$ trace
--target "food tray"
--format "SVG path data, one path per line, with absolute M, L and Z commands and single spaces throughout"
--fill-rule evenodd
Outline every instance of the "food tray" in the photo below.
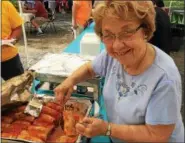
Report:
M 41 60 L 31 67 L 30 68 L 29 70 L 32 70 L 36 72 L 37 73 L 49 75 L 52 75 L 64 77 L 68 77 L 68 76 L 82 65 L 88 62 L 93 60 L 96 57 L 92 56 L 83 56 L 76 54 L 65 53 L 57 54 L 47 53 Z
M 85 100 L 81 98 L 73 97 L 68 101 L 72 102 L 76 101 L 77 102 L 85 103 L 87 106 L 88 107 L 86 113 L 85 113 L 86 115 L 84 116 L 91 116 L 93 115 L 92 110 L 93 112 L 92 107 L 93 107 L 91 102 L 89 101 L 91 100 Z M 25 140 L 16 139 L 4 138 L 2 136 L 1 141 L 4 142 L 11 142 L 15 143 L 20 142 L 26 142 L 33 143 L 33 141 Z M 26 102 L 22 103 L 22 104 L 20 103 L 16 105 L 12 104 L 11 106 L 10 104 L 8 110 L 7 108 L 2 110 L 3 111 L 2 114 L 5 112 L 7 113 L 8 112 L 12 110 L 10 109 L 15 109 L 15 107 L 16 107 L 27 104 Z M 54 100 L 54 98 L 50 96 L 51 98 L 49 101 L 47 96 L 45 96 L 44 98 L 43 96 L 43 101 L 46 102 L 46 101 L 48 102 Z M 76 141 L 76 143 L 82 142 L 82 141 L 84 138 L 79 135 Z M 47 100 L 44 100 L 45 97 L 47 97 Z

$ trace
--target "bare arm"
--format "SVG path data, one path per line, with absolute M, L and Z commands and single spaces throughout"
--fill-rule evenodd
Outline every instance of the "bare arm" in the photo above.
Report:
M 9 38 L 10 39 L 14 39 L 19 40 L 22 34 L 22 27 L 20 26 L 12 30 L 12 32 Z M 17 42 L 17 41 L 16 40 L 16 42 Z
M 126 125 L 116 124 L 110 123 L 111 127 L 111 132 L 110 136 L 117 139 L 121 140 L 125 142 L 150 142 L 154 143 L 161 142 L 168 142 L 169 139 L 175 127 L 175 125 L 174 124 L 164 125 L 159 125 L 161 124 L 155 125 L 151 125 L 147 124 L 143 125 Z M 76 126 L 76 128 L 77 132 L 85 136 L 90 138 L 91 137 L 102 135 L 105 135 L 107 131 L 108 127 L 108 123 L 107 122 L 97 118 L 88 118 L 88 117 L 83 119 L 82 123 L 78 123 Z
M 111 135 L 111 137 L 117 138 L 118 139 L 123 140 L 127 142 L 163 142 L 168 142 L 168 140 L 173 130 L 174 130 L 175 126 L 174 124 L 168 125 L 132 125 L 122 125 L 112 124 Z
M 92 68 L 92 65 L 90 61 L 89 63 L 87 63 L 83 65 L 78 69 L 70 76 L 64 81 L 54 89 L 54 90 L 56 97 L 57 101 L 58 101 L 62 104 L 66 102 L 67 102 L 67 101 L 70 97 L 72 93 L 73 89 L 73 86 L 80 82 L 84 81 L 95 76 L 95 74 Z
M 32 13 L 34 14 L 38 11 L 34 9 L 29 10 L 31 9 L 26 10 L 28 9 L 23 9 L 23 12 L 26 13 Z

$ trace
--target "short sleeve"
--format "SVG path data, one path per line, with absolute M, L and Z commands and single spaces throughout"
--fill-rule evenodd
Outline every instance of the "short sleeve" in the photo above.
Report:
M 152 95 L 147 108 L 146 115 L 145 119 L 147 124 L 155 125 L 160 124 L 173 124 L 177 122 L 179 115 L 180 117 L 181 98 L 181 90 L 179 87 L 180 82 L 178 83 L 173 81 L 167 80 L 159 83 L 156 87 Z
M 98 75 L 102 77 L 105 77 L 106 75 L 108 63 L 108 60 L 109 56 L 108 56 L 106 51 L 105 50 L 103 51 L 93 60 L 92 65 L 93 69 L 97 76 Z
M 73 3 L 77 5 L 80 5 L 80 1 L 73 0 Z
M 22 25 L 23 21 L 21 17 L 14 6 L 13 5 L 13 4 L 9 2 L 8 6 L 9 18 L 12 29 L 14 29 Z

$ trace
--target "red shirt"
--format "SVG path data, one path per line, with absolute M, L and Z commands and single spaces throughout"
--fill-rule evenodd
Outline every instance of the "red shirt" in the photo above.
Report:
M 48 18 L 48 13 L 44 6 L 41 2 L 36 0 L 35 3 L 35 8 L 33 8 L 37 11 L 35 15 L 37 17 L 41 17 Z

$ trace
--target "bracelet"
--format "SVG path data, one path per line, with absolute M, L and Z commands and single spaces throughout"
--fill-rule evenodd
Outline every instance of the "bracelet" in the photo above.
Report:
M 111 134 L 111 125 L 112 124 L 108 123 L 108 127 L 106 132 L 106 136 L 110 136 Z

